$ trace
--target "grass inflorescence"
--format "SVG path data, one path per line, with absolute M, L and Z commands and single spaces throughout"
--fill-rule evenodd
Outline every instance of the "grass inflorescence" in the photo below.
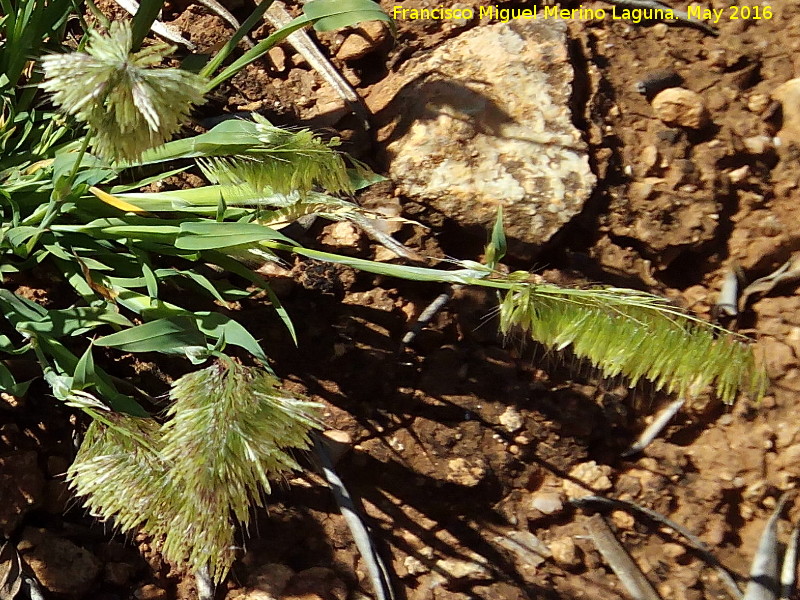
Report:
M 225 358 L 210 367 L 187 374 L 175 382 L 170 393 L 172 403 L 163 426 L 153 420 L 113 414 L 91 425 L 67 477 L 73 490 L 83 498 L 92 515 L 112 522 L 125 533 L 140 531 L 163 540 L 162 555 L 178 564 L 187 564 L 195 572 L 207 567 L 213 580 L 222 581 L 233 561 L 234 536 L 239 526 L 248 524 L 251 506 L 262 506 L 264 494 L 270 491 L 269 479 L 299 467 L 291 453 L 292 449 L 304 449 L 310 446 L 309 431 L 318 426 L 319 405 L 295 397 L 282 390 L 277 378 L 262 369 L 242 366 Z
M 692 397 L 711 385 L 723 401 L 731 403 L 741 390 L 756 399 L 764 395 L 767 379 L 763 367 L 757 363 L 751 348 L 746 340 L 709 323 L 689 316 L 659 297 L 632 290 L 616 288 L 566 289 L 547 284 L 518 284 L 507 291 L 500 307 L 500 327 L 504 334 L 517 327 L 548 348 L 559 350 L 569 347 L 577 357 L 586 359 L 608 377 L 625 376 L 633 386 L 642 379 L 653 382 L 657 389 Z

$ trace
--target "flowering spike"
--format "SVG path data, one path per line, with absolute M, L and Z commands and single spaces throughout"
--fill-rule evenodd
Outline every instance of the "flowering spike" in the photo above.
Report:
M 718 327 L 683 313 L 661 298 L 632 290 L 615 288 L 597 289 L 566 289 L 547 284 L 538 285 L 519 283 L 508 291 L 500 306 L 500 327 L 503 334 L 518 326 L 533 339 L 551 349 L 561 350 L 569 346 L 576 356 L 587 359 L 605 375 L 611 377 L 621 374 L 627 377 L 633 387 L 641 378 L 651 381 L 659 388 L 684 396 L 695 395 L 708 385 L 713 386 L 721 399 L 729 404 L 742 391 L 757 399 L 764 395 L 767 383 L 765 371 L 744 341 Z
M 193 73 L 177 68 L 156 68 L 174 48 L 161 42 L 132 54 L 132 39 L 130 22 L 116 21 L 111 24 L 108 34 L 90 31 L 86 52 L 48 55 L 41 58 L 46 77 L 41 86 L 53 94 L 53 102 L 64 111 L 87 123 L 91 131 L 94 154 L 112 160 L 137 160 L 144 151 L 167 142 L 187 118 L 193 106 L 204 103 L 205 79 Z
M 73 465 L 68 469 L 68 481 L 77 494 L 86 497 L 85 504 L 94 516 L 115 522 L 125 533 L 138 531 L 163 539 L 162 553 L 167 560 L 189 566 L 195 573 L 206 567 L 216 583 L 224 578 L 234 559 L 233 548 L 237 524 L 248 525 L 251 505 L 262 505 L 262 494 L 270 490 L 269 477 L 299 467 L 290 454 L 291 449 L 308 449 L 310 428 L 318 426 L 314 416 L 319 405 L 295 398 L 280 389 L 279 380 L 265 370 L 240 366 L 227 359 L 214 366 L 187 375 L 174 382 L 170 396 L 174 402 L 162 427 L 154 420 L 112 414 L 104 415 L 105 423 L 95 421 L 89 428 Z
M 318 184 L 329 193 L 354 192 L 342 155 L 334 149 L 340 142 L 335 138 L 327 142 L 316 136 L 310 130 L 290 131 L 276 127 L 259 115 L 253 114 L 260 145 L 244 153 L 229 157 L 209 157 L 198 161 L 201 168 L 212 182 L 236 186 L 245 185 L 258 192 L 267 191 L 278 194 L 288 194 L 296 191 L 303 195 L 311 190 Z

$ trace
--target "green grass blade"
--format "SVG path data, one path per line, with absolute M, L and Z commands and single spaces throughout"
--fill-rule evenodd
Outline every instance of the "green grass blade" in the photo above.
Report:
M 34 302 L 17 295 L 6 289 L 0 289 L 0 305 L 4 306 L 3 314 L 8 321 L 15 326 L 24 321 L 39 322 L 48 318 L 48 310 Z
M 205 337 L 198 328 L 195 319 L 187 315 L 159 319 L 96 339 L 94 343 L 98 346 L 109 347 L 129 352 L 158 352 L 168 354 L 184 354 L 187 348 L 206 347 Z
M 237 46 L 247 33 L 251 31 L 261 20 L 263 16 L 270 7 L 274 0 L 262 0 L 256 7 L 250 15 L 234 34 L 208 63 L 204 67 L 200 72 L 200 75 L 206 78 L 210 78 L 211 76 Z
M 207 91 L 211 91 L 224 82 L 231 78 L 248 65 L 260 58 L 278 43 L 286 38 L 292 33 L 310 24 L 313 21 L 304 14 L 289 23 L 260 42 L 241 57 L 226 68 L 211 81 L 207 87 Z
M 294 244 L 290 239 L 271 228 L 253 223 L 238 223 L 205 221 L 206 222 L 193 222 L 181 224 L 180 233 L 175 243 L 177 248 L 189 250 L 205 250 L 225 248 L 251 244 L 268 240 Z
M 73 389 L 82 390 L 92 384 L 96 377 L 93 355 L 92 354 L 92 347 L 91 343 L 77 363 L 73 376 Z
M 218 251 L 211 250 L 203 252 L 203 257 L 209 261 L 221 267 L 226 271 L 240 276 L 256 285 L 260 288 L 266 291 L 271 302 L 279 317 L 290 334 L 296 346 L 298 342 L 295 328 L 288 312 L 274 293 L 266 279 L 265 279 L 233 258 Z
M 139 48 L 147 35 L 162 9 L 164 4 L 164 0 L 141 0 L 139 7 L 132 21 L 132 51 L 136 52 Z
M 94 367 L 95 379 L 92 383 L 107 401 L 113 410 L 133 416 L 146 416 L 149 414 L 133 398 L 119 392 L 113 384 L 107 373 L 98 367 Z M 53 358 L 60 372 L 66 374 L 74 374 L 80 359 L 59 342 L 45 335 L 39 335 L 32 333 L 35 339 L 35 343 L 42 353 Z
M 120 164 L 124 168 L 138 167 L 153 164 L 181 159 L 216 156 L 228 156 L 245 153 L 260 144 L 254 122 L 242 119 L 230 119 L 218 124 L 208 132 L 187 138 L 172 141 L 144 152 L 138 161 Z
M 507 248 L 507 243 L 503 223 L 503 214 L 502 205 L 499 204 L 495 221 L 491 234 L 491 238 L 485 249 L 485 263 L 489 269 L 495 269 L 498 264 L 506 254 Z
M 379 20 L 389 23 L 394 31 L 393 21 L 381 8 L 379 4 L 371 0 L 311 0 L 304 5 L 303 12 L 308 18 L 314 21 L 314 27 L 316 31 L 324 32 L 356 25 L 361 22 L 375 20 Z
M 260 361 L 268 369 L 269 361 L 256 339 L 237 321 L 220 313 L 196 312 L 194 314 L 199 329 L 206 335 L 217 340 L 223 339 L 227 343 L 243 348 Z

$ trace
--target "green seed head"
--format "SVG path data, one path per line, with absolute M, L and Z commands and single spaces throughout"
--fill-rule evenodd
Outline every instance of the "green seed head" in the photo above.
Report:
M 101 157 L 112 160 L 137 160 L 144 151 L 168 141 L 188 117 L 192 107 L 204 103 L 205 80 L 196 74 L 176 68 L 156 68 L 174 48 L 165 44 L 155 44 L 132 54 L 132 40 L 130 22 L 115 21 L 106 35 L 90 30 L 86 52 L 49 55 L 41 58 L 46 77 L 41 87 L 53 94 L 53 102 L 63 110 L 89 125 L 93 142 L 93 152 Z

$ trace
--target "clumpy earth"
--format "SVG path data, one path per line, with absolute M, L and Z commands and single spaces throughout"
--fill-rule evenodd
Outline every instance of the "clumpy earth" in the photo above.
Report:
M 342 446 L 336 469 L 360 505 L 390 571 L 397 598 L 411 600 L 626 598 L 624 589 L 586 536 L 587 512 L 571 507 L 570 499 L 591 493 L 633 502 L 665 515 L 697 535 L 743 586 L 761 533 L 780 495 L 797 487 L 800 444 L 796 415 L 800 388 L 800 299 L 793 281 L 752 293 L 735 320 L 713 310 L 722 282 L 732 272 L 748 283 L 773 272 L 800 251 L 796 222 L 800 174 L 800 105 L 792 79 L 799 76 L 800 5 L 776 2 L 771 20 L 720 20 L 716 37 L 695 28 L 605 20 L 565 22 L 565 44 L 574 74 L 568 104 L 596 184 L 577 214 L 539 244 L 519 243 L 508 263 L 562 283 L 597 282 L 658 292 L 704 318 L 719 318 L 753 339 L 772 380 L 767 396 L 757 405 L 745 398 L 728 407 L 709 397 L 692 398 L 657 440 L 636 456 L 620 456 L 668 399 L 643 386 L 630 391 L 622 381 L 604 381 L 585 366 L 497 336 L 491 295 L 462 289 L 405 350 L 399 342 L 426 304 L 444 291 L 299 260 L 290 271 L 270 274 L 298 329 L 299 347 L 294 347 L 269 307 L 255 301 L 242 306 L 240 317 L 252 327 L 290 387 L 326 404 L 325 422 Z M 121 537 L 90 519 L 67 494 L 61 477 L 73 454 L 71 416 L 47 397 L 2 398 L 0 433 L 0 524 L 54 598 L 196 598 L 194 579 L 160 560 L 157 540 Z M 241 556 L 218 599 L 351 600 L 373 597 L 365 566 L 327 488 L 309 462 L 309 472 L 275 486 L 270 506 L 242 540 Z M 391 141 L 374 135 L 399 114 L 381 114 L 372 131 L 363 131 L 331 91 L 287 45 L 233 80 L 214 101 L 220 111 L 258 110 L 278 123 L 332 128 L 345 139 L 345 148 L 384 174 L 393 171 Z M 405 66 L 466 32 L 492 24 L 474 21 L 399 21 L 396 42 L 370 29 L 319 35 L 321 45 L 368 102 L 409 69 Z M 643 516 L 619 510 L 606 513 L 616 535 L 663 598 L 697 600 L 729 597 L 721 578 L 676 534 Z M 389 181 L 365 191 L 360 203 L 412 219 L 430 228 L 405 225 L 393 234 L 424 257 L 480 258 L 486 227 L 462 222 L 442 206 L 412 197 Z M 301 241 L 328 249 L 389 261 L 393 255 L 350 226 L 316 223 Z M 211 48 L 230 32 L 224 22 L 199 5 L 175 3 L 165 17 L 201 47 Z M 163 365 L 134 363 L 119 366 L 137 385 L 164 386 Z M 28 282 L 27 295 L 46 304 L 52 282 Z M 792 501 L 778 530 L 782 540 L 800 515 Z M 432 8 L 432 1 L 407 0 L 404 8 Z M 679 87 L 690 92 L 658 98 L 664 87 Z M 710 0 L 704 6 L 725 9 L 728 3 Z M 249 7 L 230 5 L 243 18 Z M 582 6 L 610 8 L 599 1 Z

